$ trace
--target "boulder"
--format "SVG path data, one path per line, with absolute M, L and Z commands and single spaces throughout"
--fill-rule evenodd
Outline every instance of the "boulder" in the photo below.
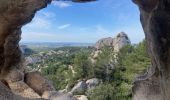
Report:
M 93 79 L 90 79 L 86 81 L 88 91 L 89 90 L 95 88 L 96 86 L 100 84 L 101 81 L 100 80 L 96 78 L 91 78 Z
M 19 81 L 17 82 L 9 83 L 9 86 L 11 90 L 14 94 L 19 95 L 23 97 L 32 98 L 41 98 L 36 92 L 25 83 L 23 81 Z
M 21 70 L 15 69 L 14 69 L 10 71 L 8 75 L 4 78 L 5 80 L 8 84 L 11 83 L 18 82 L 19 81 L 23 81 L 24 79 L 24 74 Z
M 26 98 L 15 94 L 0 82 L 0 100 L 44 100 L 46 99 L 38 98 Z
M 87 85 L 85 81 L 81 81 L 79 82 L 74 86 L 70 92 L 72 94 L 81 94 L 85 92 L 87 88 Z
M 51 100 L 77 100 L 72 94 L 68 94 L 54 91 L 45 91 L 42 96 L 43 98 Z
M 28 72 L 30 73 L 26 73 L 24 79 L 25 83 L 29 85 L 27 86 L 29 86 L 36 92 L 41 96 L 45 91 L 55 91 L 55 89 L 50 81 L 48 81 L 45 77 L 44 78 L 40 72 Z
M 76 95 L 76 98 L 79 100 L 88 100 L 87 96 L 83 95 Z

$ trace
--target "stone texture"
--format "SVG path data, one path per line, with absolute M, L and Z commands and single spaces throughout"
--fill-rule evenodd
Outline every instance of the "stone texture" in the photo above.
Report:
M 50 81 L 49 81 L 44 77 L 42 76 L 40 72 L 28 72 L 30 73 L 26 73 L 24 79 L 25 83 L 27 84 L 40 95 L 41 95 L 46 91 L 55 91 L 55 89 Z
M 78 100 L 71 94 L 67 94 L 59 92 L 53 91 L 45 91 L 42 96 L 43 98 L 51 100 Z
M 87 86 L 86 81 L 81 81 L 76 84 L 75 85 L 70 92 L 72 94 L 81 94 L 85 92 L 87 88 Z
M 130 40 L 127 35 L 126 33 L 122 32 L 120 32 L 113 40 L 112 46 L 114 47 L 114 52 L 119 52 L 119 50 L 123 47 L 127 45 L 130 45 L 131 44 Z
M 9 83 L 9 86 L 11 90 L 14 94 L 19 95 L 23 97 L 32 98 L 41 98 L 35 91 L 22 81 L 17 81 L 19 82 Z
M 143 75 L 146 77 L 139 77 L 134 84 L 133 91 L 133 100 L 169 100 L 170 96 L 170 62 L 170 19 L 170 0 L 133 0 L 139 7 L 141 14 L 140 13 L 141 21 L 145 33 L 147 44 L 147 49 L 152 61 L 152 65 L 150 70 L 147 74 Z
M 45 100 L 40 98 L 33 99 L 32 97 L 32 99 L 28 98 L 25 98 L 18 95 L 13 94 L 12 91 L 11 91 L 7 88 L 0 82 L 0 100 Z
M 97 41 L 96 45 L 95 43 L 95 48 L 98 49 L 100 49 L 105 46 L 112 46 L 113 42 L 113 38 L 109 37 L 107 38 L 103 38 Z
M 75 97 L 79 100 L 88 100 L 87 96 L 83 95 L 78 95 Z
M 91 78 L 93 79 L 88 79 L 86 82 L 88 91 L 89 90 L 94 88 L 98 85 L 100 85 L 98 84 L 102 82 L 100 80 L 96 78 Z
M 96 44 L 95 43 L 95 48 L 98 50 L 102 49 L 104 46 L 113 47 L 114 51 L 117 52 L 123 47 L 126 45 L 131 44 L 131 43 L 126 33 L 122 32 L 118 33 L 118 35 L 114 38 L 110 38 L 112 37 L 105 38 L 98 40 Z

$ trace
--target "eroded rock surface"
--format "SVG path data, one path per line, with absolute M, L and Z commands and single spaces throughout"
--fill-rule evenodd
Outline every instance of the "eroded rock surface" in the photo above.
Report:
M 0 78 L 1 80 L 5 80 L 8 84 L 9 89 L 4 91 L 0 92 L 5 94 L 1 95 L 2 99 L 3 100 L 28 100 L 25 98 L 16 95 L 20 95 L 24 97 L 37 98 L 41 97 L 33 91 L 35 90 L 32 89 L 26 84 L 23 82 L 24 76 L 22 62 L 23 59 L 22 56 L 19 46 L 20 37 L 21 33 L 21 27 L 27 23 L 31 21 L 34 16 L 34 15 L 38 10 L 47 6 L 47 4 L 51 1 L 47 0 L 1 0 L 0 3 Z M 7 97 L 2 97 L 5 96 Z
M 114 51 L 117 52 L 123 47 L 126 45 L 131 44 L 131 43 L 126 33 L 122 32 L 118 33 L 118 35 L 114 38 L 110 37 L 101 39 L 95 44 L 95 48 L 99 50 L 103 48 L 105 46 L 113 47 Z
M 33 89 L 40 95 L 42 95 L 44 92 L 49 91 L 55 91 L 55 89 L 51 82 L 47 80 L 47 79 L 42 76 L 40 72 L 28 72 L 30 73 L 26 73 L 25 76 L 24 80 L 26 84 L 27 84 Z
M 147 46 L 148 52 L 152 60 L 152 64 L 151 69 L 143 78 L 139 77 L 134 84 L 133 91 L 133 100 L 169 100 L 170 98 L 170 19 L 170 0 L 133 0 L 139 7 L 141 14 L 141 22 L 145 33 L 147 44 Z
M 72 94 L 81 94 L 85 92 L 87 88 L 86 80 L 85 82 L 84 80 L 79 82 L 72 88 L 73 89 L 69 92 Z

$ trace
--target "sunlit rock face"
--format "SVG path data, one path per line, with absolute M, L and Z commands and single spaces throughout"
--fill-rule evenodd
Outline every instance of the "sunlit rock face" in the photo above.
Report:
M 44 100 L 42 99 L 35 99 L 31 98 L 37 96 L 39 98 L 38 94 L 32 94 L 34 90 L 24 82 L 24 76 L 22 63 L 23 57 L 22 58 L 22 53 L 19 46 L 19 42 L 21 38 L 21 30 L 22 26 L 30 22 L 33 18 L 36 12 L 41 9 L 46 7 L 52 0 L 0 0 L 0 100 Z M 72 0 L 70 1 L 78 2 L 95 1 L 93 0 Z M 23 96 L 28 97 L 28 98 L 21 97 Z M 43 76 L 39 76 L 42 78 L 43 80 Z M 26 93 L 31 92 L 28 94 Z M 16 93 L 13 92 L 17 91 L 16 92 Z M 24 92 L 27 91 L 29 92 Z M 22 96 L 18 96 L 19 95 L 20 95 Z M 54 99 L 57 100 L 59 99 Z M 66 99 L 69 100 L 71 99 Z
M 113 47 L 114 51 L 114 52 L 118 52 L 121 48 L 127 45 L 130 45 L 131 44 L 130 40 L 127 35 L 126 33 L 122 32 L 118 33 L 118 35 L 116 37 L 112 38 L 113 37 L 103 38 L 97 41 L 96 45 L 95 43 L 95 47 L 98 51 L 99 50 L 106 46 L 111 47 Z
M 170 0 L 133 0 L 139 7 L 141 14 L 141 21 L 145 34 L 147 42 L 147 46 L 148 52 L 152 60 L 152 65 L 150 70 L 145 75 L 138 78 L 134 84 L 133 91 L 133 100 L 169 100 L 170 96 Z

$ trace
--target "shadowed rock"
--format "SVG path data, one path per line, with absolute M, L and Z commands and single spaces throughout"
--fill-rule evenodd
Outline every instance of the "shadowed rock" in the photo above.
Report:
M 52 83 L 42 76 L 40 72 L 28 72 L 30 73 L 26 73 L 25 76 L 24 80 L 26 84 L 27 84 L 40 95 L 41 95 L 46 91 L 55 91 L 55 89 L 52 84 Z
M 145 78 L 143 78 L 139 77 L 134 84 L 133 91 L 133 100 L 169 100 L 170 96 L 170 47 L 170 0 L 133 0 L 139 7 L 141 13 L 140 18 L 141 16 L 141 22 L 145 33 L 147 44 L 147 49 L 152 61 L 152 65 L 150 71 L 145 74 Z

